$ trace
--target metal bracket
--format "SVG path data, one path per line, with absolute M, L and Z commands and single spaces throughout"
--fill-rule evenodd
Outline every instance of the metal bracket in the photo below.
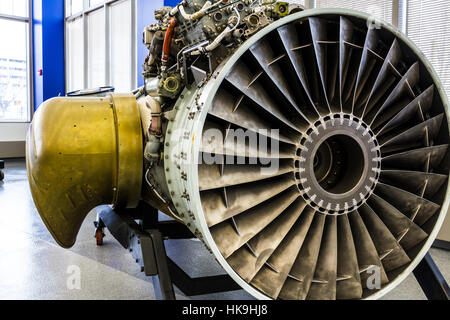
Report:
M 185 226 L 175 221 L 158 222 L 156 210 L 143 215 L 141 211 L 149 208 L 141 205 L 137 210 L 128 210 L 117 212 L 108 206 L 97 207 L 97 221 L 93 224 L 97 227 L 106 227 L 117 241 L 129 252 L 141 267 L 141 271 L 152 278 L 157 300 L 175 300 L 174 285 L 180 289 L 186 296 L 195 296 L 214 293 L 241 290 L 240 286 L 228 275 L 221 275 L 205 277 L 192 278 L 167 256 L 164 241 L 171 239 L 190 239 L 195 237 Z
M 450 291 L 449 286 L 439 269 L 431 257 L 430 253 L 427 253 L 425 257 L 419 264 L 414 271 L 414 274 L 428 300 L 449 300 L 450 296 Z

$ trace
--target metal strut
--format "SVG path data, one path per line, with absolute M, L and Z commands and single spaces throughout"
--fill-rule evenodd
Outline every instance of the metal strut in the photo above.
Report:
M 430 255 L 428 252 L 425 257 L 419 264 L 414 271 L 414 274 L 428 300 L 450 300 L 450 289 L 448 284 Z
M 4 177 L 4 173 L 3 173 L 2 169 L 4 169 L 4 160 L 0 160 L 0 181 L 3 181 Z
M 93 223 L 98 228 L 107 228 L 113 236 L 124 248 L 128 250 L 135 260 L 141 267 L 141 271 L 152 278 L 157 300 L 176 300 L 174 285 L 187 296 L 195 296 L 230 291 L 241 290 L 240 286 L 228 275 L 221 275 L 205 277 L 192 278 L 167 255 L 164 241 L 172 239 L 191 239 L 195 237 L 186 227 L 175 221 L 158 221 L 158 211 L 142 202 L 137 209 L 120 211 L 116 212 L 108 206 L 97 207 L 97 221 Z

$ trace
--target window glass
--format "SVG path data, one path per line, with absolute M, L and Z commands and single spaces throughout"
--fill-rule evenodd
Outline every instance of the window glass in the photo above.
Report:
M 0 30 L 8 30 L 8 32 L 0 32 L 0 43 L 9 45 L 0 45 L 0 121 L 8 121 L 25 122 L 29 121 L 30 112 L 29 101 L 28 44 L 28 23 L 9 20 L 4 19 L 0 19 Z
M 336 8 L 344 8 L 356 10 L 361 11 L 368 13 L 389 23 L 392 23 L 392 13 L 393 5 L 392 1 L 382 0 L 316 0 L 316 7 L 319 8 L 325 7 Z
M 132 37 L 131 1 L 118 2 L 111 6 L 110 14 L 111 28 L 111 75 L 112 85 L 116 88 L 116 92 L 128 92 L 131 90 L 132 80 L 132 44 L 133 44 Z
M 407 21 L 406 28 L 408 37 L 417 45 L 430 61 L 438 74 L 445 89 L 448 95 L 450 94 L 450 56 L 448 53 L 450 46 L 450 1 L 444 0 L 429 1 L 415 0 L 409 0 L 407 3 Z
M 134 89 L 137 81 L 136 76 L 137 69 L 136 62 L 136 44 L 137 38 L 135 34 L 135 1 L 129 0 L 106 1 L 102 0 L 90 0 L 85 2 L 92 8 L 104 3 L 106 7 L 100 7 L 91 12 L 85 12 L 75 19 L 71 18 L 66 18 L 66 87 L 68 92 L 78 90 L 110 85 L 115 87 L 116 92 L 127 93 Z
M 83 89 L 84 87 L 84 74 L 83 69 L 84 61 L 83 30 L 83 22 L 82 18 L 78 18 L 67 22 L 67 52 L 68 62 L 67 60 L 68 74 L 67 92 Z
M 88 87 L 91 88 L 98 87 L 106 85 L 105 80 L 105 17 L 104 10 L 100 9 L 87 15 L 88 21 Z
M 71 15 L 78 13 L 82 11 L 83 11 L 84 1 L 85 0 L 71 0 Z
M 294 4 L 298 4 L 304 6 L 305 6 L 305 0 L 288 0 L 285 2 L 288 2 Z
M 15 16 L 28 17 L 28 0 L 0 0 L 0 14 L 12 15 Z
M 95 7 L 95 6 L 100 4 L 105 2 L 103 1 L 105 0 L 90 0 L 90 7 Z

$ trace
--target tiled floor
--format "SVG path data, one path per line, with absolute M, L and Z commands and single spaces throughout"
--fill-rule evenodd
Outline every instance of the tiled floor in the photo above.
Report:
M 79 235 L 77 244 L 68 251 L 57 246 L 39 218 L 33 203 L 29 189 L 23 160 L 7 161 L 6 180 L 0 183 L 0 299 L 155 299 L 152 281 L 143 275 L 129 254 L 108 233 L 103 247 L 96 247 L 92 222 L 96 219 L 93 212 L 87 217 Z M 223 273 L 221 268 L 200 242 L 192 240 L 181 240 L 166 242 L 168 254 L 193 277 L 212 275 Z M 426 299 L 413 275 L 409 277 L 403 283 L 387 295 L 384 299 Z M 450 278 L 450 252 L 432 248 L 432 255 L 448 282 Z M 194 297 L 196 299 L 253 299 L 244 290 L 235 292 Z M 80 275 L 80 290 L 71 288 L 76 270 Z M 187 299 L 177 290 L 177 298 Z

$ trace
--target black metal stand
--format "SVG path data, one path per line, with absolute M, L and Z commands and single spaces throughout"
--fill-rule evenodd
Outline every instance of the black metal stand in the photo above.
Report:
M 4 177 L 4 172 L 1 170 L 4 169 L 4 160 L 0 160 L 0 181 L 3 181 Z
M 427 253 L 425 257 L 419 264 L 414 271 L 414 274 L 428 300 L 449 300 L 450 296 L 450 291 L 449 286 L 439 269 L 431 257 L 430 253 Z
M 174 221 L 159 222 L 158 217 L 158 212 L 142 202 L 137 209 L 120 212 L 116 212 L 108 206 L 97 208 L 98 219 L 95 223 L 98 233 L 104 234 L 102 228 L 107 228 L 118 242 L 129 251 L 146 275 L 152 277 L 156 298 L 160 300 L 175 300 L 174 285 L 188 296 L 194 296 L 239 290 L 242 288 L 228 275 L 222 275 L 196 278 L 192 278 L 167 256 L 164 241 L 171 239 L 191 239 L 196 237 L 184 226 Z M 415 270 L 414 274 L 422 289 L 429 300 L 448 300 L 450 295 L 449 286 L 431 257 L 429 252 Z
M 205 277 L 192 278 L 167 256 L 164 241 L 171 239 L 191 239 L 195 237 L 187 228 L 175 221 L 169 221 L 159 222 L 158 217 L 158 212 L 142 203 L 137 209 L 124 212 L 116 212 L 107 206 L 97 208 L 98 217 L 95 225 L 98 230 L 106 227 L 118 242 L 129 251 L 135 260 L 141 267 L 141 271 L 152 278 L 157 300 L 175 300 L 174 285 L 187 296 L 195 296 L 230 291 L 241 290 L 240 286 L 228 275 L 221 275 Z M 151 210 L 155 211 L 153 215 L 147 213 Z M 147 215 L 141 214 L 145 210 Z

